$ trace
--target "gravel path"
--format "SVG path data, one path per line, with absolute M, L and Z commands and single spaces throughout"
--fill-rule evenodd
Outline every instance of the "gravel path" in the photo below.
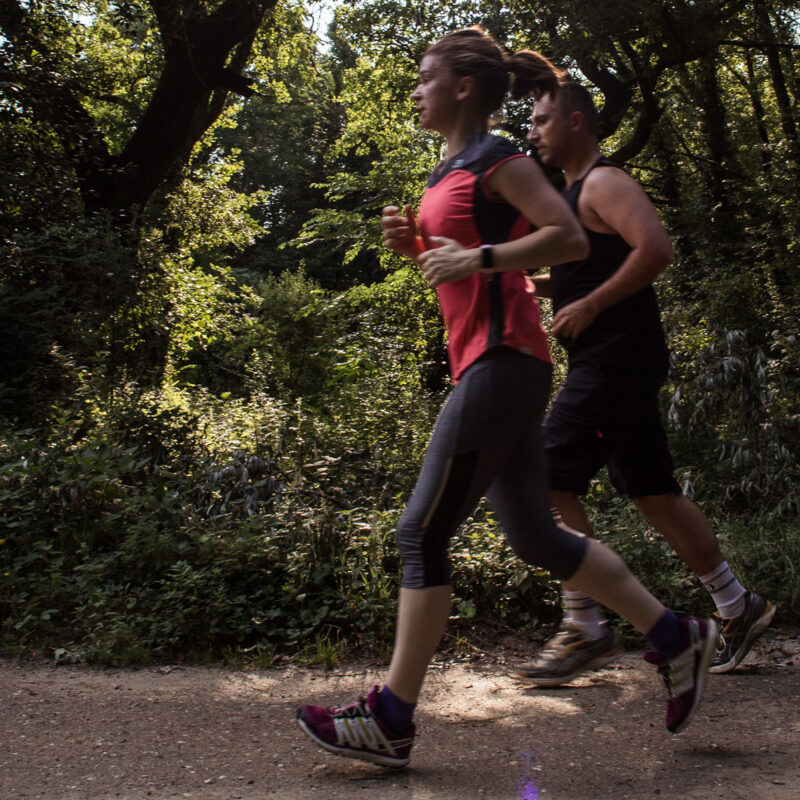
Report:
M 418 713 L 419 734 L 408 770 L 391 772 L 319 752 L 293 722 L 294 708 L 306 700 L 324 704 L 352 700 L 381 678 L 382 669 L 373 665 L 344 666 L 332 672 L 298 668 L 252 671 L 217 668 L 166 666 L 132 670 L 53 665 L 41 662 L 0 661 L 0 799 L 5 800 L 86 800 L 191 798 L 195 800 L 351 800 L 355 798 L 482 800 L 613 800 L 656 798 L 680 800 L 797 800 L 800 796 L 800 632 L 793 630 L 770 631 L 736 673 L 711 677 L 706 697 L 692 726 L 680 736 L 669 735 L 663 726 L 663 690 L 657 675 L 636 653 L 626 653 L 612 665 L 561 689 L 533 690 L 508 674 L 510 664 L 531 655 L 519 649 L 484 654 L 469 661 L 435 665 L 430 672 Z

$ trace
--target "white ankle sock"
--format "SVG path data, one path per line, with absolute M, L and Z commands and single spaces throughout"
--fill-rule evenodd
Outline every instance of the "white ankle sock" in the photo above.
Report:
M 723 562 L 706 575 L 698 576 L 715 603 L 721 617 L 725 619 L 731 619 L 741 614 L 744 610 L 744 599 L 746 591 L 733 574 L 727 562 Z
M 599 604 L 594 599 L 582 592 L 564 590 L 563 594 L 565 610 L 564 616 L 565 620 L 578 629 L 586 640 L 595 641 L 603 637 L 605 633 L 604 621 Z

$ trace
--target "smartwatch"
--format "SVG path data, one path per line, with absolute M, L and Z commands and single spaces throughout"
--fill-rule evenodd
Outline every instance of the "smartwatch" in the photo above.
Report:
M 490 273 L 494 266 L 494 250 L 492 244 L 484 244 L 480 246 L 481 254 L 481 271 L 485 273 Z

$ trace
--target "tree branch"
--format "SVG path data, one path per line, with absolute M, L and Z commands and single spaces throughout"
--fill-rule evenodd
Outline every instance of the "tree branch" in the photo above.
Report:
M 642 151 L 649 141 L 652 131 L 661 116 L 661 110 L 658 105 L 653 89 L 653 84 L 645 78 L 641 78 L 639 84 L 643 105 L 642 109 L 637 118 L 633 135 L 619 148 L 612 154 L 611 159 L 619 163 L 623 164 L 635 157 Z
M 203 16 L 198 12 L 197 3 L 187 0 L 178 4 L 164 0 L 150 0 L 159 21 L 165 55 L 165 64 L 155 91 L 134 133 L 118 159 L 119 173 L 114 195 L 104 200 L 120 208 L 144 205 L 178 160 L 185 157 L 202 134 L 220 114 L 231 90 L 246 95 L 251 92 L 248 81 L 239 74 L 249 58 L 254 38 L 267 11 L 273 7 L 277 0 L 227 0 L 210 14 Z
M 595 61 L 578 61 L 578 65 L 581 71 L 602 93 L 604 97 L 603 107 L 598 111 L 599 138 L 604 139 L 613 133 L 627 114 L 633 94 L 633 82 L 622 82 L 610 72 L 600 67 Z

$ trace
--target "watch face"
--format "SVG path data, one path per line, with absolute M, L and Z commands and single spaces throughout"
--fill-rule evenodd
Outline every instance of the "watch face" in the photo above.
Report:
M 481 245 L 482 259 L 482 269 L 487 270 L 491 269 L 494 265 L 493 248 L 492 244 Z

